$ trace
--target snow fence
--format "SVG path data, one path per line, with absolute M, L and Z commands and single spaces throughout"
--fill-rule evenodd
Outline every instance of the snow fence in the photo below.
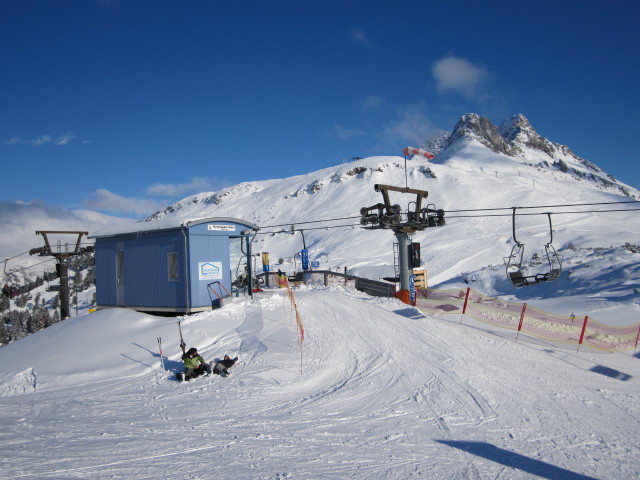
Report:
M 558 343 L 566 343 L 589 347 L 609 351 L 636 350 L 640 334 L 640 323 L 624 326 L 612 326 L 601 323 L 588 316 L 568 316 L 558 315 L 543 311 L 525 303 L 506 302 L 480 293 L 467 287 L 468 289 L 418 289 L 416 296 L 416 307 L 427 314 L 461 314 L 461 321 L 465 315 L 485 323 L 517 331 L 516 338 L 521 333 Z

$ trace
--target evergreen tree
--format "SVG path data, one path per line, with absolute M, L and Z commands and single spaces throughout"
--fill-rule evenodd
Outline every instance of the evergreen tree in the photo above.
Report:
M 81 270 L 77 270 L 75 275 L 73 284 L 75 288 L 80 288 L 78 289 L 82 290 L 83 284 L 83 277 L 82 272 Z
M 5 323 L 4 319 L 4 317 L 0 323 L 0 342 L 3 346 L 4 345 L 8 344 L 12 339 L 11 337 L 10 330 Z
M 7 310 L 10 308 L 10 302 L 9 298 L 3 295 L 0 295 L 0 312 Z
M 50 326 L 53 324 L 53 320 L 51 316 L 50 312 L 48 308 L 43 308 L 43 312 L 44 326 L 45 328 Z
M 14 302 L 16 306 L 20 308 L 24 308 L 26 306 L 27 302 L 27 295 L 22 294 L 17 298 L 16 298 L 15 302 Z
M 87 270 L 83 284 L 83 290 L 85 290 L 95 286 L 95 271 L 94 267 L 89 267 Z
M 41 277 L 26 280 L 24 285 L 17 285 L 19 295 L 14 301 L 15 306 L 19 308 L 29 307 L 29 311 L 11 310 L 11 298 L 0 295 L 0 311 L 2 315 L 0 319 L 0 346 L 4 345 L 59 322 L 60 318 L 59 310 L 60 302 L 59 295 L 54 296 L 50 301 L 46 300 L 42 294 L 36 294 L 32 304 L 28 303 L 32 298 L 32 290 L 51 280 L 58 278 L 56 272 L 47 272 Z M 80 255 L 74 256 L 69 259 L 69 269 L 75 272 L 72 287 L 76 293 L 74 299 L 77 304 L 77 292 L 83 291 L 95 286 L 95 261 L 93 252 Z M 94 291 L 92 303 L 95 307 L 96 301 L 96 295 Z

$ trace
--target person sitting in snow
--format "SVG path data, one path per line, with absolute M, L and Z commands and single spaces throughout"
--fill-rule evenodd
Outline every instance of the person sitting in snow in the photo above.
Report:
M 213 370 L 214 374 L 222 375 L 226 376 L 230 374 L 227 368 L 231 368 L 236 362 L 238 358 L 237 356 L 232 359 L 226 354 L 223 359 L 216 361 Z
M 182 356 L 185 369 L 183 380 L 189 380 L 197 377 L 203 374 L 207 375 L 211 374 L 211 368 L 199 354 L 196 348 L 192 347 Z

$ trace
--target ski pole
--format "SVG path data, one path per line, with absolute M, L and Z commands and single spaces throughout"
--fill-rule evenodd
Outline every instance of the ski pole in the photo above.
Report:
M 179 321 L 178 324 L 180 335 L 180 347 L 184 357 L 185 353 L 185 349 L 186 345 L 183 339 L 181 328 L 181 321 Z
M 160 358 L 161 363 L 161 367 L 163 371 L 165 370 L 163 357 L 163 353 L 161 343 L 161 337 L 157 337 L 158 344 L 159 348 Z

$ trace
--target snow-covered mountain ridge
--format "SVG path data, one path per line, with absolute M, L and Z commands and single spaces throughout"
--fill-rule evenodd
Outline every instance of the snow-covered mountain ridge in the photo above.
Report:
M 217 191 L 190 196 L 143 220 L 147 229 L 157 223 L 217 216 L 241 218 L 261 227 L 254 244 L 254 252 L 271 252 L 271 258 L 293 262 L 304 242 L 314 260 L 320 261 L 321 268 L 349 269 L 376 278 L 393 274 L 393 235 L 391 231 L 361 229 L 359 222 L 360 207 L 374 205 L 382 200 L 373 185 L 384 184 L 428 190 L 428 203 L 447 212 L 447 226 L 415 233 L 413 240 L 422 244 L 423 262 L 429 272 L 431 285 L 443 283 L 464 273 L 503 263 L 513 244 L 512 207 L 585 204 L 607 202 L 628 202 L 640 198 L 640 191 L 609 177 L 595 165 L 576 156 L 569 148 L 550 141 L 538 135 L 522 114 L 508 119 L 498 128 L 487 119 L 474 114 L 462 116 L 445 145 L 431 162 L 421 157 L 371 157 L 293 177 L 243 183 Z M 621 246 L 626 243 L 637 244 L 640 222 L 636 212 L 601 213 L 567 213 L 592 208 L 563 208 L 519 210 L 526 215 L 517 218 L 517 239 L 526 244 L 530 256 L 550 240 L 550 232 L 545 212 L 552 211 L 554 246 L 565 250 L 569 244 L 577 248 Z M 392 200 L 406 212 L 416 198 L 398 193 Z M 291 231 L 304 230 L 304 237 Z M 489 208 L 502 208 L 497 211 L 481 211 Z M 476 210 L 464 213 L 455 210 Z
M 451 133 L 441 132 L 421 146 L 437 155 L 432 163 L 441 164 L 452 158 L 457 158 L 471 143 L 478 142 L 499 157 L 506 157 L 516 162 L 540 169 L 564 173 L 576 180 L 585 180 L 593 182 L 600 189 L 622 194 L 636 199 L 640 197 L 639 192 L 631 187 L 620 182 L 592 163 L 576 155 L 569 147 L 551 141 L 539 135 L 524 115 L 519 114 L 507 119 L 497 128 L 488 118 L 475 114 L 464 114 L 457 123 Z M 215 192 L 202 193 L 188 197 L 144 219 L 144 221 L 157 220 L 166 215 L 173 214 L 188 205 L 201 204 L 212 204 L 219 205 L 226 201 L 261 192 L 273 185 L 281 189 L 282 183 L 293 184 L 300 178 L 312 176 L 317 178 L 284 194 L 284 198 L 297 197 L 305 193 L 312 194 L 319 192 L 328 182 L 341 183 L 356 175 L 363 179 L 368 170 L 382 173 L 390 164 L 402 168 L 402 159 L 394 157 L 370 157 L 390 159 L 383 164 L 375 165 L 367 165 L 367 159 L 361 159 L 329 169 L 324 169 L 314 173 L 278 180 L 246 182 Z M 418 171 L 429 177 L 434 177 L 433 169 L 425 165 L 418 167 Z M 469 154 L 462 159 L 470 163 L 480 160 L 477 155 Z

